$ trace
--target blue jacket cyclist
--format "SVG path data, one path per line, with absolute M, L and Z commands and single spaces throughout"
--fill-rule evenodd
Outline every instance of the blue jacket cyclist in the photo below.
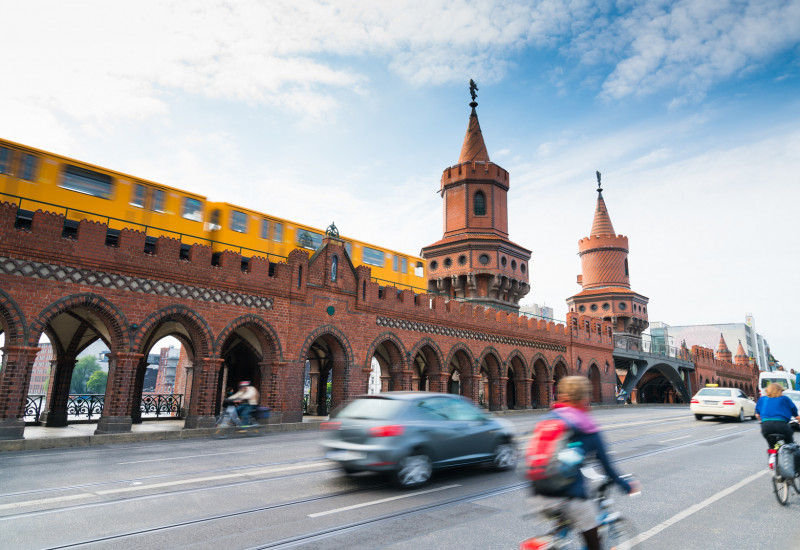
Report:
M 770 383 L 765 390 L 766 395 L 759 398 L 756 407 L 756 418 L 761 421 L 761 432 L 766 440 L 768 434 L 783 434 L 785 443 L 793 443 L 793 432 L 788 423 L 793 417 L 800 421 L 797 408 L 791 399 L 783 395 L 783 387 L 776 383 Z

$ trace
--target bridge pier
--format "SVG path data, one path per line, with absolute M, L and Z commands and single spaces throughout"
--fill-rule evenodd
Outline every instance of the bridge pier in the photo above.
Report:
M 6 345 L 3 349 L 3 364 L 0 370 L 0 439 L 23 439 L 25 424 L 24 419 L 31 368 L 39 349 L 38 347 L 30 347 Z

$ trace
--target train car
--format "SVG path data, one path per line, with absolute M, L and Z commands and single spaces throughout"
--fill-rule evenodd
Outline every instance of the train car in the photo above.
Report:
M 216 252 L 229 249 L 246 256 L 265 256 L 276 262 L 284 258 L 295 248 L 314 250 L 320 245 L 324 234 L 322 230 L 224 202 L 209 202 L 206 197 L 5 140 L 0 140 L 0 200 L 18 204 L 21 218 L 29 218 L 39 209 L 65 215 L 65 236 L 75 231 L 79 220 L 86 219 L 107 223 L 112 241 L 114 233 L 125 227 L 143 231 L 148 237 L 146 245 L 152 246 L 158 236 L 175 238 L 187 245 L 198 243 L 208 245 Z M 341 236 L 354 265 L 370 265 L 374 279 L 381 284 L 425 290 L 424 259 Z

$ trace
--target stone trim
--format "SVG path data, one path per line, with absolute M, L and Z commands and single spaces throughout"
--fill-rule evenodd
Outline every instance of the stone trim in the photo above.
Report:
M 565 345 L 554 344 L 543 342 L 503 336 L 447 327 L 420 322 L 376 316 L 376 325 L 386 327 L 454 337 L 461 340 L 468 339 L 513 346 L 540 349 L 564 353 L 568 350 Z
M 0 273 L 12 275 L 120 290 L 206 302 L 249 307 L 270 310 L 274 302 L 272 298 L 237 293 L 169 282 L 86 269 L 56 265 L 40 262 L 0 257 Z

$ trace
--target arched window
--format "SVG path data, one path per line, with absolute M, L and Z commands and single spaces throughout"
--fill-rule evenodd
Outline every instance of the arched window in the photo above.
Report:
M 481 190 L 474 194 L 474 214 L 477 216 L 486 215 L 486 199 L 484 194 Z
M 331 266 L 331 274 L 330 279 L 331 281 L 335 281 L 337 280 L 338 270 L 338 256 L 334 255 L 332 259 Z

